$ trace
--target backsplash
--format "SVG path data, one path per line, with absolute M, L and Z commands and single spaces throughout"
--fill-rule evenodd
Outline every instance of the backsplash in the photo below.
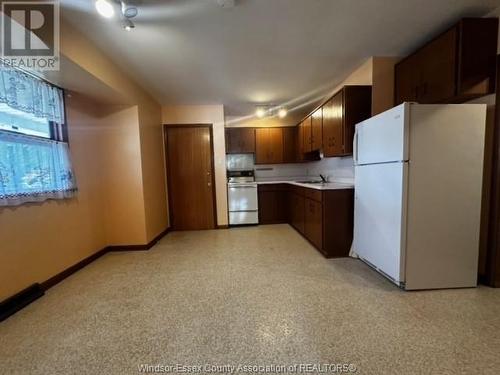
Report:
M 255 175 L 257 180 L 271 180 L 279 178 L 283 180 L 294 179 L 298 177 L 310 177 L 319 178 L 319 173 L 328 176 L 330 181 L 353 183 L 354 179 L 354 166 L 352 157 L 344 157 L 324 158 L 318 161 L 302 163 L 288 164 L 280 164 L 254 165 L 254 154 L 228 154 L 226 158 L 227 169 L 255 169 Z

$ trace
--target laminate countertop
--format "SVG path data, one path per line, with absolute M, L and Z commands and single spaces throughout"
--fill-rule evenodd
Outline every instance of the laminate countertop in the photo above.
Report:
M 354 189 L 354 184 L 352 183 L 338 182 L 316 183 L 299 182 L 295 181 L 287 180 L 262 180 L 260 181 L 256 181 L 258 185 L 269 184 L 287 184 L 320 190 L 335 190 L 350 189 Z

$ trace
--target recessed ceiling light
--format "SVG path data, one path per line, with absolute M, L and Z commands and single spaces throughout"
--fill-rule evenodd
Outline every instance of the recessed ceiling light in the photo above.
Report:
M 283 118 L 287 116 L 287 110 L 284 108 L 280 108 L 278 112 L 278 114 L 279 118 Z
M 110 18 L 114 16 L 114 10 L 113 6 L 109 1 L 105 0 L 96 0 L 95 5 L 96 9 L 100 15 L 106 18 Z

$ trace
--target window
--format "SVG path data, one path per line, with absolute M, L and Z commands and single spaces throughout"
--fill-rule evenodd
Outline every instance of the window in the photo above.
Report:
M 49 199 L 61 199 L 73 197 L 77 190 L 69 156 L 64 115 L 64 103 L 62 90 L 24 72 L 12 69 L 0 63 L 0 206 L 18 205 L 27 202 L 34 202 Z

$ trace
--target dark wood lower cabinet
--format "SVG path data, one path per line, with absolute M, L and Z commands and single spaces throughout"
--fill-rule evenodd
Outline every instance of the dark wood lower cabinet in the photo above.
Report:
M 348 257 L 353 237 L 354 195 L 354 189 L 326 190 L 310 189 L 288 184 L 267 184 L 259 186 L 259 224 L 289 223 L 326 257 Z
M 285 184 L 263 184 L 258 186 L 259 224 L 271 224 L 288 223 L 288 186 Z
M 289 218 L 288 223 L 294 227 L 299 233 L 304 234 L 305 230 L 305 200 L 304 196 L 296 191 L 290 190 L 288 194 L 289 194 Z
M 322 203 L 316 201 L 308 198 L 305 198 L 305 237 L 317 248 L 323 251 L 323 228 L 322 207 Z
M 339 190 L 323 191 L 323 248 L 328 257 L 347 257 L 349 254 L 353 239 L 354 211 L 354 189 L 343 189 Z

